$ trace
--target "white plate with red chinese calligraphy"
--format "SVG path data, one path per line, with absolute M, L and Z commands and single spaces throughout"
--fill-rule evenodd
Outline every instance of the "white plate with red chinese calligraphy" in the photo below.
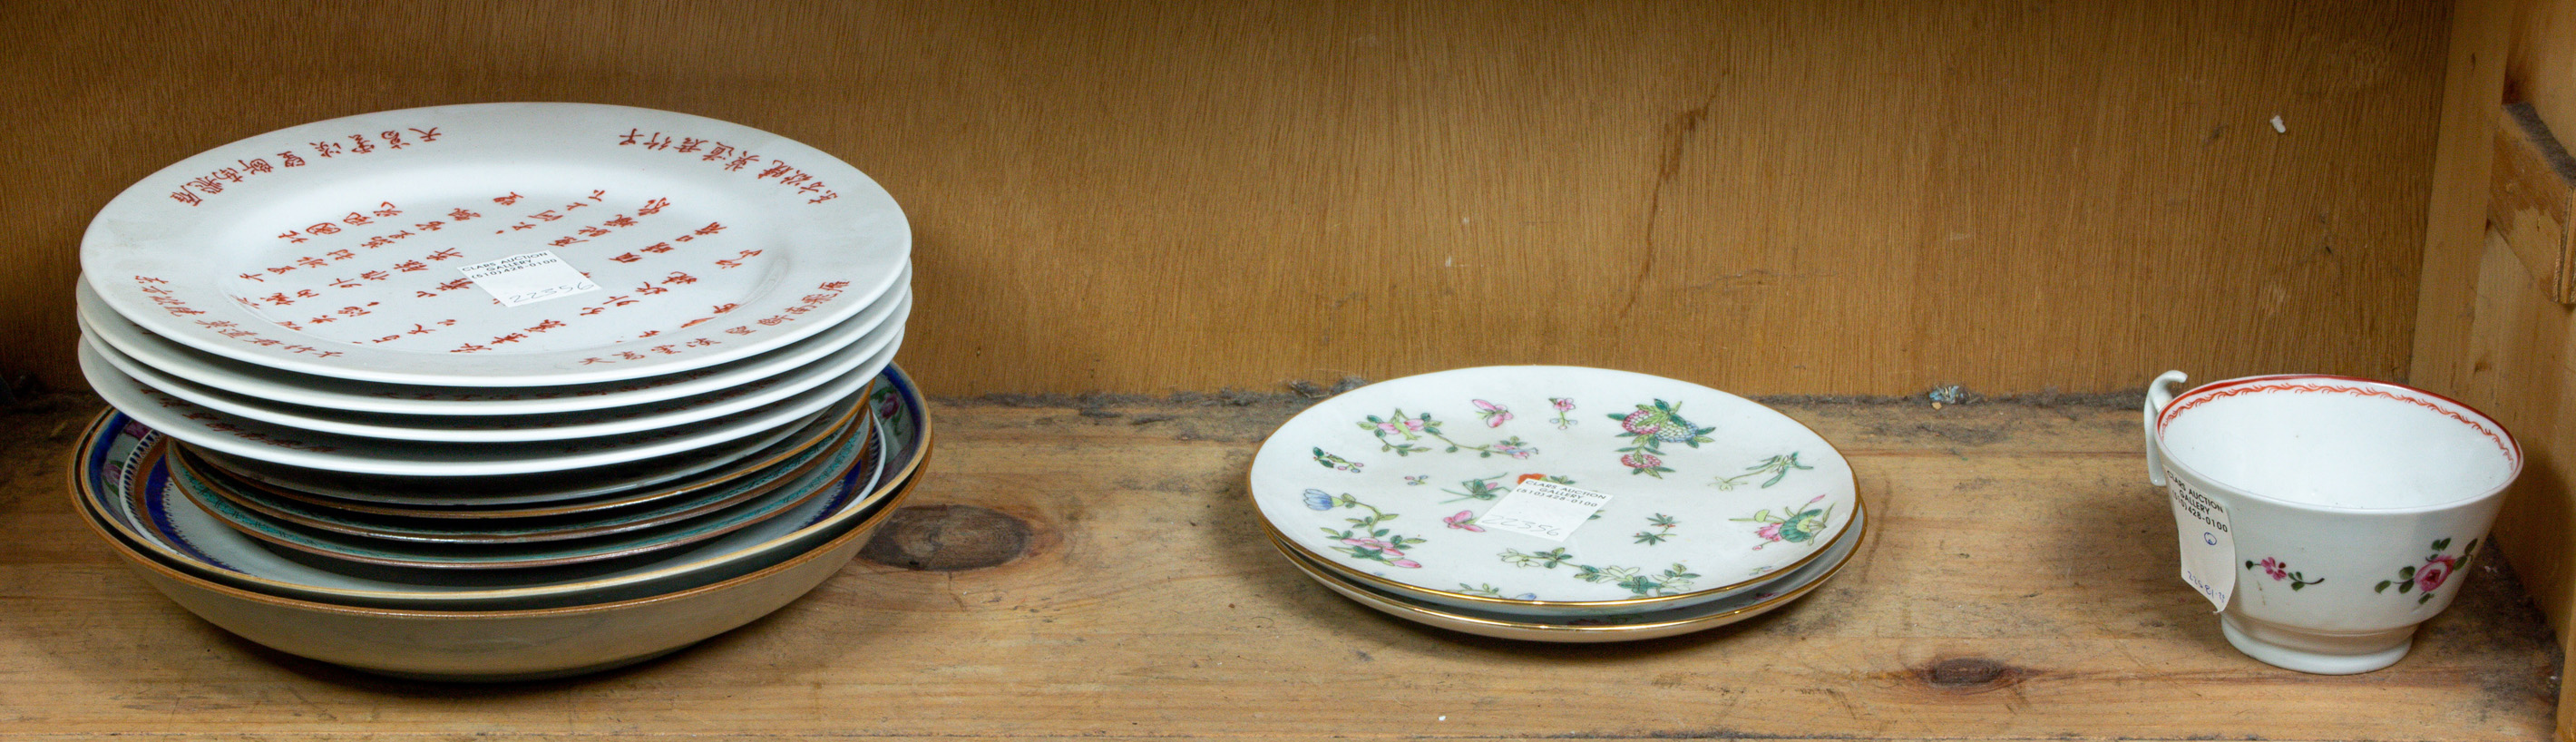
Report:
M 746 358 L 800 341 L 862 311 L 895 284 L 909 258 L 911 231 L 897 204 L 874 180 L 825 152 L 768 132 L 697 116 L 629 107 L 559 103 L 508 103 L 434 107 L 372 113 L 296 126 L 217 147 L 154 173 L 113 199 L 91 223 L 80 250 L 86 280 L 115 311 L 169 340 L 236 360 L 303 373 L 388 383 L 489 387 L 567 385 L 672 374 Z
M 525 415 L 582 411 L 643 404 L 718 391 L 817 362 L 844 350 L 890 321 L 900 325 L 911 304 L 908 264 L 895 287 L 862 312 L 816 335 L 767 353 L 685 372 L 635 379 L 561 386 L 492 388 L 387 384 L 292 372 L 229 359 L 169 341 L 144 329 L 106 305 L 84 280 L 75 285 L 79 319 L 96 339 L 155 369 L 204 385 L 279 403 L 375 413 L 448 416 Z
M 449 417 L 393 414 L 323 408 L 274 402 L 185 380 L 129 357 L 91 333 L 83 335 L 88 350 L 142 384 L 218 412 L 298 429 L 354 436 L 424 442 L 509 442 L 563 440 L 614 435 L 676 426 L 775 403 L 851 373 L 872 377 L 891 361 L 900 345 L 903 312 L 896 321 L 880 325 L 871 335 L 813 363 L 777 375 L 694 396 L 624 407 L 531 415 Z
M 130 377 L 100 357 L 88 342 L 79 348 L 79 364 L 92 387 L 108 404 L 179 440 L 209 450 L 260 461 L 339 473 L 409 476 L 472 477 L 534 474 L 637 461 L 708 447 L 791 426 L 859 390 L 872 377 L 850 374 L 782 401 L 689 424 L 627 434 L 568 440 L 502 443 L 419 442 L 343 435 L 276 425 L 218 412 L 173 396 Z
M 1452 607 L 1552 616 L 1599 616 L 1678 608 L 1748 592 L 1810 560 L 1848 526 L 1858 499 L 1852 471 L 1833 446 L 1802 424 L 1752 401 L 1701 385 L 1631 372 L 1562 366 L 1498 366 L 1444 371 L 1377 383 L 1336 396 L 1298 414 L 1265 441 L 1250 471 L 1251 493 L 1267 525 L 1287 544 L 1356 581 Z M 1518 531 L 1494 510 L 1551 489 L 1609 500 L 1541 522 Z

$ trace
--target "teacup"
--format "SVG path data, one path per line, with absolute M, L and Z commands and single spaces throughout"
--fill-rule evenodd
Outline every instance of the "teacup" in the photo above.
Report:
M 2217 602 L 2225 594 L 2220 627 L 2230 643 L 2251 657 L 2280 667 L 2319 674 L 2353 674 L 2384 668 L 2406 655 L 2417 626 L 2450 604 L 2524 459 L 2517 442 L 2497 421 L 2457 401 L 2405 386 L 2356 378 L 2316 375 L 2257 376 L 2214 382 L 2173 394 L 2188 377 L 2176 370 L 2159 376 L 2148 388 L 2144 419 L 2150 482 L 2168 486 L 2184 529 L 2186 574 Z M 2192 555 L 2220 547 L 2229 533 L 2234 547 L 2224 576 L 2190 576 Z M 2216 504 L 2210 520 L 2195 520 L 2181 514 L 2185 503 Z

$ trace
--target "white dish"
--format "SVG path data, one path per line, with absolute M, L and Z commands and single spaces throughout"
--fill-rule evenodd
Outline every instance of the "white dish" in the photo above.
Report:
M 165 456 L 174 475 L 204 483 L 236 507 L 257 511 L 264 516 L 309 527 L 369 537 L 432 541 L 493 542 L 555 540 L 601 534 L 694 516 L 758 495 L 822 464 L 846 434 L 873 432 L 873 425 L 859 423 L 835 429 L 830 444 L 796 448 L 781 455 L 747 459 L 734 477 L 688 482 L 685 487 L 654 488 L 602 498 L 530 505 L 476 506 L 468 499 L 459 507 L 405 507 L 321 497 L 247 480 L 211 463 L 186 446 L 173 446 Z
M 815 363 L 725 389 L 688 397 L 626 407 L 528 415 L 454 417 L 387 414 L 282 404 L 181 379 L 125 355 L 92 333 L 83 334 L 87 349 L 138 382 L 169 395 L 224 414 L 290 428 L 349 436 L 420 442 L 492 443 L 565 440 L 624 434 L 677 426 L 756 408 L 791 398 L 833 379 L 855 374 L 872 378 L 896 353 L 903 327 L 900 321 L 881 325 L 874 333 Z
M 141 363 L 200 384 L 278 403 L 375 413 L 453 416 L 547 414 L 630 406 L 718 391 L 818 362 L 869 336 L 887 322 L 903 323 L 896 313 L 909 314 L 912 294 L 907 284 L 911 270 L 908 264 L 894 288 L 863 312 L 820 333 L 769 353 L 685 372 L 635 379 L 560 386 L 509 388 L 432 386 L 378 383 L 292 372 L 225 358 L 156 336 L 110 308 L 84 280 L 75 286 L 79 318 L 94 336 Z
M 289 491 L 324 505 L 357 509 L 371 504 L 399 508 L 486 508 L 505 509 L 558 506 L 597 501 L 632 501 L 704 487 L 739 476 L 761 465 L 814 444 L 831 435 L 861 411 L 854 405 L 836 405 L 787 427 L 739 440 L 641 461 L 504 478 L 360 475 L 287 466 L 229 456 L 216 451 L 190 447 L 189 451 L 238 478 L 277 490 Z
M 144 178 L 105 205 L 82 237 L 84 278 L 114 310 L 161 336 L 220 356 L 296 372 L 380 382 L 453 386 L 548 386 L 650 377 L 707 367 L 785 347 L 861 312 L 895 284 L 910 256 L 910 227 L 892 198 L 872 180 L 829 154 L 774 134 L 714 119 L 640 108 L 574 103 L 499 103 L 384 111 L 306 124 L 248 138 L 190 157 Z M 547 252 L 561 262 L 505 275 L 560 274 L 560 279 L 515 289 L 502 276 L 476 277 L 460 267 Z
M 868 534 L 909 494 L 912 479 L 894 480 L 878 506 L 761 560 L 742 560 L 693 574 L 701 579 L 607 600 L 563 605 L 435 610 L 357 606 L 279 597 L 212 580 L 162 562 L 106 528 L 94 512 L 86 521 L 146 582 L 201 618 L 250 640 L 288 653 L 387 675 L 453 681 L 519 681 L 582 674 L 640 662 L 669 653 L 750 622 L 789 603 L 839 572 L 866 542 Z
M 80 365 L 95 390 L 110 404 L 153 427 L 201 448 L 268 462 L 329 471 L 368 474 L 447 477 L 519 475 L 575 469 L 642 460 L 728 442 L 788 426 L 857 391 L 870 377 L 849 375 L 783 401 L 690 424 L 642 432 L 567 441 L 507 443 L 418 443 L 309 431 L 234 417 L 173 397 L 121 373 L 84 343 L 79 352 Z
M 1454 607 L 1549 616 L 1618 614 L 1711 601 L 1752 590 L 1809 561 L 1845 527 L 1858 499 L 1852 471 L 1832 445 L 1798 422 L 1741 397 L 1695 384 L 1629 372 L 1574 367 L 1508 366 L 1461 369 L 1403 378 L 1351 390 L 1299 413 L 1264 442 L 1251 469 L 1251 491 L 1266 524 L 1315 561 L 1375 587 Z M 1609 494 L 1592 518 L 1560 523 L 1562 541 L 1515 531 L 1485 521 L 1491 509 L 1529 478 Z
M 874 517 L 888 505 L 885 496 L 917 475 L 931 448 L 931 432 L 922 398 L 899 369 L 889 368 L 870 400 L 885 444 L 879 465 L 838 480 L 844 492 L 828 493 L 781 517 L 702 543 L 633 563 L 596 564 L 498 574 L 389 569 L 362 574 L 335 573 L 289 559 L 228 528 L 168 488 L 167 473 L 157 462 L 165 437 L 129 417 L 113 412 L 102 415 L 76 448 L 72 475 L 81 509 L 108 535 L 152 562 L 203 580 L 260 594 L 346 606 L 463 611 L 541 609 L 644 598 L 744 574 L 815 547 Z
M 791 480 L 779 487 L 765 488 L 776 481 L 755 476 L 729 485 L 730 489 L 745 492 L 766 489 L 757 496 L 696 517 L 635 529 L 568 540 L 463 542 L 433 539 L 395 539 L 335 532 L 277 519 L 222 497 L 183 466 L 163 466 L 171 483 L 197 507 L 238 532 L 283 548 L 306 552 L 330 561 L 429 569 L 515 569 L 556 566 L 627 558 L 710 539 L 781 515 L 830 491 L 865 457 L 874 456 L 871 437 L 847 436 L 837 443 L 822 466 L 776 474 Z M 508 533 L 507 525 L 497 530 L 451 528 L 439 535 L 470 536 L 476 533 Z
M 1559 643 L 1593 643 L 1664 638 L 1730 625 L 1773 611 L 1812 592 L 1846 565 L 1865 539 L 1867 517 L 1856 507 L 1851 529 L 1825 548 L 1820 557 L 1786 573 L 1762 590 L 1684 607 L 1620 615 L 1551 619 L 1504 612 L 1461 608 L 1412 599 L 1402 594 L 1374 589 L 1315 562 L 1275 538 L 1272 543 L 1300 571 L 1335 592 L 1382 613 L 1423 624 L 1486 637 Z

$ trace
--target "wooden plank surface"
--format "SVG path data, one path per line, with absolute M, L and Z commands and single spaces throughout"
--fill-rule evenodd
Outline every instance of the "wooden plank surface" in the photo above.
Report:
M 2576 240 L 2569 229 L 2571 214 L 2576 214 L 2576 164 L 2531 105 L 2500 106 L 2496 111 L 2495 158 L 2487 216 L 2489 228 L 2503 235 L 2536 281 L 2541 281 L 2542 297 L 2561 304 L 2576 304 Z
M 2495 528 L 2494 541 L 2515 564 L 2563 643 L 2570 637 L 2576 603 L 2576 506 L 2566 485 L 2576 452 L 2576 415 L 2569 414 L 2569 383 L 2576 373 L 2569 351 L 2576 335 L 2566 301 L 2566 220 L 2540 217 L 2555 207 L 2522 208 L 2530 196 L 2563 189 L 2557 162 L 2530 167 L 2534 131 L 2576 130 L 2576 47 L 2567 32 L 2576 20 L 2576 3 L 2569 0 L 2469 0 L 2454 4 L 2450 65 L 2426 241 L 2413 360 L 2413 382 L 2475 403 L 2515 430 L 2528 456 L 2526 469 Z M 2558 739 L 2576 742 L 2576 697 L 2561 695 Z M 2547 174 L 2529 187 L 2491 188 L 2517 160 L 2529 175 Z
M 66 394 L 0 416 L 0 737 L 143 735 L 260 739 L 471 738 L 1227 737 L 1232 738 L 1759 737 L 1769 739 L 2024 739 L 2529 740 L 2548 735 L 2559 658 L 2548 630 L 2500 560 L 2484 560 L 2455 607 L 2426 626 L 2411 657 L 2385 671 L 2354 677 L 2303 676 L 2256 663 L 2226 646 L 2206 605 L 2176 578 L 2170 517 L 2160 490 L 2144 484 L 2135 410 L 2126 406 L 1783 403 L 1850 456 L 1878 525 L 1848 569 L 1804 601 L 1740 625 L 1684 637 L 1625 645 L 1541 645 L 1463 636 L 1387 618 L 1305 581 L 1264 544 L 1242 488 L 1258 441 L 1303 404 L 1294 397 L 1244 394 L 1183 399 L 1010 397 L 944 401 L 934 406 L 941 449 L 914 501 L 918 507 L 985 508 L 1029 529 L 1020 542 L 956 517 L 945 532 L 906 531 L 781 613 L 666 659 L 594 677 L 522 685 L 457 687 L 380 679 L 277 654 L 225 635 L 147 589 L 71 519 L 60 458 L 96 401 Z M 999 558 L 999 566 L 931 572 L 888 564 L 929 561 L 952 567 Z
M 815 144 L 879 178 L 907 208 L 921 241 L 910 360 L 936 392 L 1217 389 L 1355 374 L 1379 378 L 1480 363 L 1578 363 L 1659 373 L 1756 393 L 1907 394 L 1954 383 L 1990 393 L 2130 390 L 2167 366 L 2215 377 L 2294 370 L 2396 377 L 2405 374 L 2444 71 L 2447 3 L 2146 1 L 1460 3 L 1190 0 L 606 2 L 334 4 L 25 0 L 0 25 L 0 131 L 0 231 L 0 370 L 76 389 L 68 292 L 83 226 L 115 192 L 170 162 L 231 140 L 312 120 L 405 106 L 552 99 L 648 106 L 737 121 Z
M 2472 365 L 2468 349 L 2481 264 L 2489 238 L 2488 201 L 2491 196 L 2496 124 L 2495 109 L 2504 103 L 2507 63 L 2522 3 L 2517 0 L 2464 0 L 2454 3 L 2438 141 L 2426 220 L 2409 381 L 2425 388 L 2447 393 L 2458 389 Z

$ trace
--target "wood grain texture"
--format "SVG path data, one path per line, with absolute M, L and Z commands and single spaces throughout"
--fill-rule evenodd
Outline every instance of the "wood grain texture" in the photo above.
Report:
M 2435 183 L 2428 218 L 2413 367 L 2415 383 L 2468 400 L 2515 430 L 2526 454 L 2526 467 L 2493 531 L 2496 544 L 2514 562 L 2563 644 L 2576 630 L 2576 541 L 2576 505 L 2569 492 L 2570 462 L 2576 462 L 2576 415 L 2569 414 L 2576 359 L 2568 354 L 2576 333 L 2562 295 L 2565 247 L 2564 219 L 2554 229 L 2535 216 L 2548 209 L 2518 207 L 2531 192 L 2553 190 L 2545 181 L 2526 188 L 2494 189 L 2495 168 L 2533 170 L 2507 164 L 2528 158 L 2527 131 L 2576 127 L 2576 44 L 2567 34 L 2576 18 L 2576 3 L 2565 0 L 2480 0 L 2456 3 Z M 2560 695 L 2557 738 L 2576 742 L 2576 695 Z
M 2412 383 L 2447 394 L 2462 388 L 2472 365 L 2469 349 L 2482 260 L 2490 239 L 2489 214 L 2498 106 L 2503 105 L 2509 59 L 2523 0 L 2465 0 L 2454 4 L 2432 189 L 2427 209 L 2410 374 Z
M 2487 212 L 2489 227 L 2504 236 L 2535 280 L 2541 281 L 2544 297 L 2562 304 L 2576 304 L 2576 237 L 2571 237 L 2571 215 L 2576 215 L 2576 164 L 2528 103 L 2497 107 L 2495 158 Z
M 0 118 L 0 193 L 12 270 L 0 271 L 0 370 L 75 388 L 67 292 L 84 223 L 116 191 L 169 162 L 237 138 L 320 118 L 401 107 L 478 101 L 567 100 L 647 106 L 740 121 L 833 151 L 885 183 L 915 219 L 920 301 L 904 358 L 934 392 L 1264 389 L 1290 379 L 1374 378 L 1492 363 L 1577 363 L 1672 375 L 1749 393 L 1905 394 L 1956 382 L 1987 393 L 2128 390 L 2168 366 L 2211 377 L 2289 370 L 2404 375 L 2449 27 L 2444 3 L 2007 2 L 1501 3 L 1297 2 L 835 2 L 290 4 L 286 3 L 17 2 L 0 35 L 0 75 L 14 95 Z
M 859 561 L 780 613 L 671 657 L 605 675 L 539 684 L 451 687 L 374 678 L 270 652 L 197 621 L 127 572 L 66 508 L 61 458 L 96 401 L 63 394 L 47 409 L 0 415 L 0 596 L 0 737 L 128 733 L 327 740 L 375 734 L 441 738 L 1016 738 L 1525 738 L 2004 739 L 2531 740 L 2548 734 L 2558 656 L 2548 630 L 2505 568 L 2477 569 L 2455 606 L 2426 625 L 2411 656 L 2390 669 L 2351 678 L 2305 675 L 2264 666 L 2227 647 L 2206 604 L 2175 577 L 2172 520 L 2160 490 L 2144 483 L 2134 409 L 2000 405 L 1790 405 L 1782 408 L 1840 447 L 1872 504 L 1873 534 L 1843 573 L 1801 601 L 1743 624 L 1672 639 L 1621 645 L 1541 645 L 1464 636 L 1384 617 L 1305 580 L 1266 545 L 1243 487 L 1258 442 L 1300 406 L 1280 399 L 1193 403 L 1090 399 L 1057 404 L 936 403 L 940 450 L 913 501 L 948 515 L 979 509 L 1026 524 L 1025 553 L 989 568 L 936 571 Z
M 2502 95 L 2506 102 L 2530 104 L 2551 128 L 2576 127 L 2576 90 L 2552 82 L 2576 78 L 2576 48 L 2562 40 L 2576 32 L 2576 3 L 2565 0 L 2513 0 L 2503 4 L 2512 7 L 2512 34 Z

